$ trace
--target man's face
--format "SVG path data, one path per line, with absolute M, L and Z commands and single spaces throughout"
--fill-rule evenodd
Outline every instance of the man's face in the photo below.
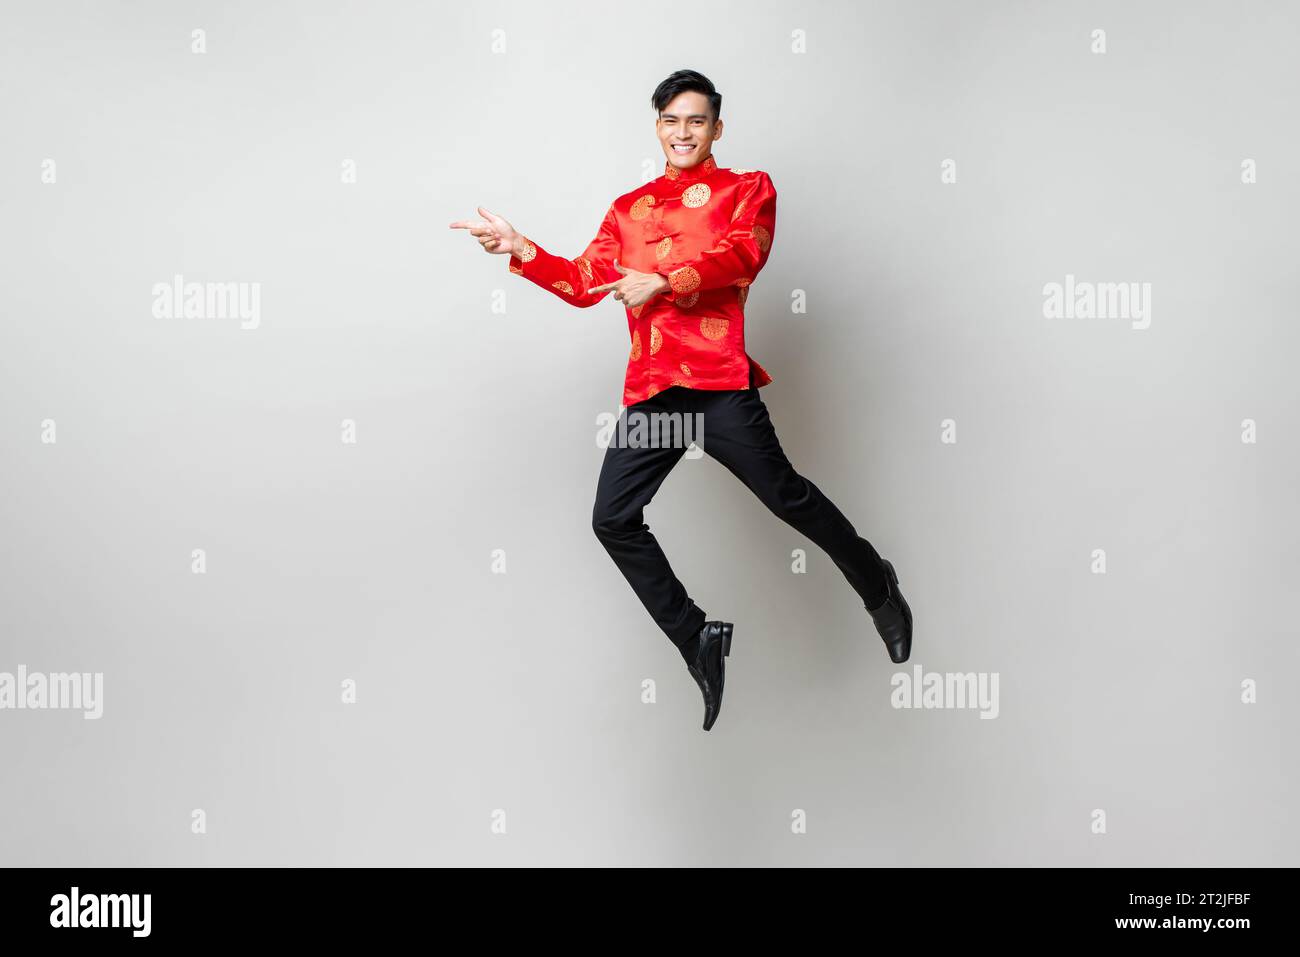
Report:
M 722 121 L 713 122 L 708 99 L 703 93 L 688 91 L 680 94 L 669 102 L 660 113 L 656 123 L 656 131 L 669 163 L 679 169 L 687 169 L 703 162 L 710 155 L 712 142 L 721 136 L 723 125 Z M 678 150 L 676 144 L 687 148 Z

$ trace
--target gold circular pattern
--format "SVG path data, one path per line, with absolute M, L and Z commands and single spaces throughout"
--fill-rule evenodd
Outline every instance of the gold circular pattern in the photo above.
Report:
M 648 390 L 647 394 L 647 398 L 653 397 L 659 390 L 657 386 L 651 385 Z
M 670 386 L 675 386 L 688 387 L 688 384 L 680 378 L 675 378 L 671 381 Z
M 752 233 L 758 246 L 762 252 L 766 253 L 770 249 L 771 243 L 771 234 L 763 225 L 754 225 L 752 228 Z
M 751 173 L 756 171 L 754 170 L 747 169 L 731 167 L 731 172 L 738 174 L 746 174 Z
M 552 287 L 566 294 L 572 295 L 574 292 L 572 285 L 565 281 L 561 280 L 552 283 Z
M 640 314 L 644 307 L 644 303 L 630 310 L 631 314 L 634 318 L 639 318 Z
M 678 366 L 685 375 L 689 376 L 691 375 L 691 371 L 687 363 L 683 362 Z
M 655 354 L 662 348 L 662 336 L 660 331 L 657 326 L 651 325 L 650 352 L 651 356 Z
M 747 298 L 749 287 L 747 285 L 739 287 L 737 299 L 739 306 L 743 308 Z
M 650 208 L 655 204 L 655 197 L 651 194 L 646 194 L 637 199 L 632 205 L 629 212 L 630 218 L 634 221 L 639 221 L 647 218 L 650 214 Z
M 700 332 L 706 338 L 715 341 L 722 339 L 727 333 L 729 326 L 729 319 L 705 316 L 700 318 Z
M 512 262 L 509 267 L 509 271 L 514 274 L 521 275 L 523 274 L 523 270 L 514 266 Z
M 670 253 L 672 245 L 672 236 L 665 236 L 656 247 L 656 257 L 659 261 L 665 259 Z
M 709 200 L 711 196 L 711 191 L 709 186 L 704 183 L 696 183 L 685 190 L 682 196 L 682 202 L 685 207 L 692 208 L 697 208 L 706 204 Z
M 716 160 L 711 152 L 710 155 L 697 167 L 700 171 L 700 175 L 708 175 L 717 169 Z M 678 169 L 669 162 L 666 162 L 665 176 L 671 180 L 676 180 L 680 177 L 681 173 Z M 696 169 L 695 166 L 690 169 Z
M 584 257 L 580 257 L 574 260 L 584 278 L 590 281 L 593 277 L 593 269 L 589 260 Z
M 685 266 L 673 271 L 669 275 L 670 285 L 674 293 L 684 294 L 693 292 L 700 287 L 701 279 L 699 274 L 693 267 Z
M 734 284 L 738 286 L 745 287 L 749 286 L 753 280 L 746 277 L 742 277 L 735 280 Z
M 517 255 L 521 262 L 527 263 L 533 260 L 536 256 L 536 246 L 524 237 L 523 242 L 523 249 Z
M 695 305 L 698 301 L 700 294 L 698 291 L 676 299 L 675 304 L 682 308 L 689 308 Z
M 640 358 L 642 350 L 642 345 L 639 330 L 633 332 L 630 356 L 630 360 L 634 361 Z
M 734 221 L 739 217 L 745 208 L 747 203 L 747 199 L 742 199 L 736 206 L 733 211 L 731 219 Z

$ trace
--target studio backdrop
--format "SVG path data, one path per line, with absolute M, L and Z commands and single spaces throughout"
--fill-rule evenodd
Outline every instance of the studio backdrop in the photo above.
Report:
M 0 767 L 0 862 L 23 865 L 796 865 L 1296 865 L 1297 536 L 1300 435 L 1295 387 L 1300 13 L 1291 3 L 307 3 L 7 3 L 0 32 L 0 337 Z M 621 303 L 575 309 L 515 274 L 451 223 L 486 207 L 556 254 L 577 257 L 613 199 L 664 172 L 649 94 L 671 71 L 698 69 L 724 94 L 717 164 L 768 172 L 779 194 L 771 257 L 746 301 L 746 349 L 774 378 L 761 392 L 787 455 L 897 568 L 916 620 L 912 660 L 894 666 L 840 571 L 708 455 L 683 458 L 644 515 L 693 599 L 736 630 L 719 726 L 702 733 L 700 693 L 593 533 L 591 504 L 631 345 Z

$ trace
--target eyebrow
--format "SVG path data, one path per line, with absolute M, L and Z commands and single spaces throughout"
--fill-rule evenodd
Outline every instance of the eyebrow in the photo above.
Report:
M 693 119 L 697 118 L 708 119 L 709 115 L 707 114 L 690 114 L 687 118 Z M 676 119 L 678 115 L 674 114 L 660 113 L 661 119 Z

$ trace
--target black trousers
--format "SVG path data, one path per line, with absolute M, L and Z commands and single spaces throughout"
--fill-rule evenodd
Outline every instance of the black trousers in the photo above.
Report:
M 751 380 L 751 388 L 740 390 L 695 390 L 673 386 L 624 410 L 604 457 L 593 510 L 593 530 L 660 629 L 679 648 L 702 629 L 707 617 L 688 595 L 643 519 L 643 510 L 686 450 L 688 429 L 697 446 L 725 466 L 779 518 L 799 531 L 830 556 L 867 607 L 878 606 L 887 597 L 887 582 L 879 554 L 814 483 L 797 473 L 783 452 L 765 406 Z

